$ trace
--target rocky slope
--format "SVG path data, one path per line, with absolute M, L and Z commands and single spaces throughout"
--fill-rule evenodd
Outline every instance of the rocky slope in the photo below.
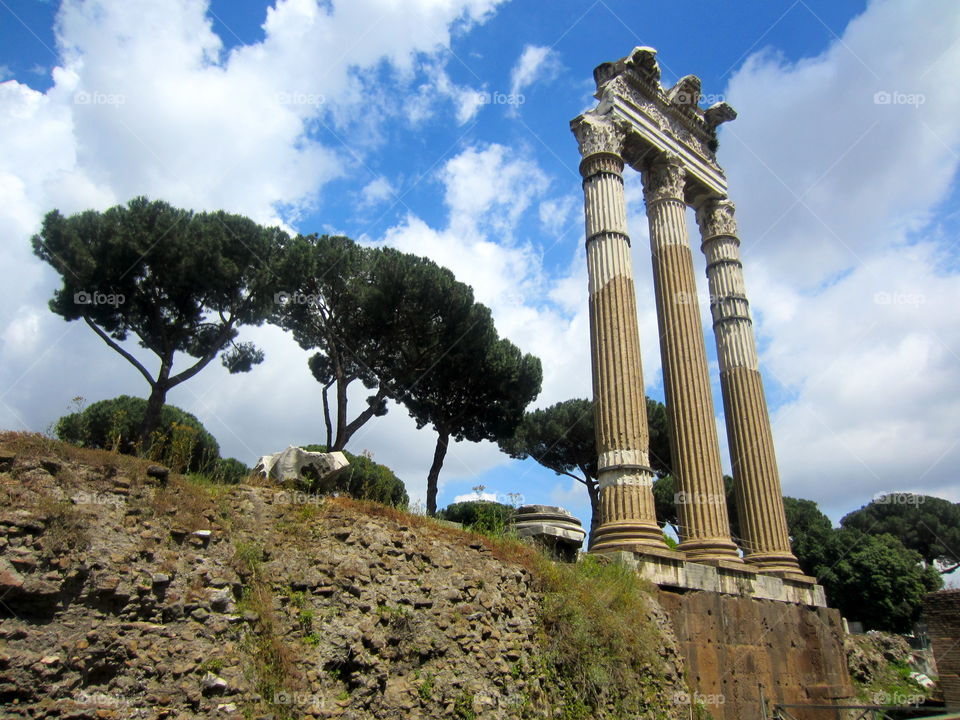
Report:
M 3 718 L 459 718 L 578 717 L 578 690 L 560 669 L 578 658 L 550 659 L 551 638 L 542 621 L 545 594 L 542 582 L 523 551 L 386 508 L 340 499 L 325 500 L 265 486 L 214 486 L 173 475 L 167 481 L 147 475 L 148 463 L 99 451 L 80 450 L 36 436 L 0 433 L 0 704 Z M 686 718 L 682 664 L 661 612 L 651 598 L 645 612 L 654 631 L 644 657 L 643 717 Z M 615 717 L 618 706 L 614 691 L 595 717 Z

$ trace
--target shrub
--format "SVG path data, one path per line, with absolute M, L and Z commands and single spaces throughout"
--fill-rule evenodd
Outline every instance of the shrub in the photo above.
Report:
M 514 512 L 514 508 L 508 505 L 483 500 L 454 503 L 437 513 L 441 519 L 460 523 L 469 529 L 490 534 L 502 533 L 508 524 Z
M 213 479 L 219 482 L 230 484 L 236 484 L 244 482 L 251 475 L 251 469 L 244 463 L 234 458 L 221 458 L 216 463 L 212 471 Z
M 351 465 L 327 481 L 314 480 L 309 491 L 322 494 L 345 494 L 357 499 L 374 501 L 397 507 L 405 507 L 409 499 L 403 482 L 387 466 L 377 463 L 366 454 L 358 456 L 343 450 Z M 327 452 L 326 445 L 308 445 L 301 449 L 313 452 Z
M 125 454 L 139 454 L 139 430 L 148 405 L 145 399 L 123 395 L 116 398 L 96 402 L 82 411 L 61 417 L 56 424 L 55 433 L 59 439 L 79 446 L 105 449 Z M 161 419 L 150 452 L 151 459 L 170 465 L 176 471 L 209 472 L 219 459 L 219 444 L 195 416 L 171 405 L 163 405 Z

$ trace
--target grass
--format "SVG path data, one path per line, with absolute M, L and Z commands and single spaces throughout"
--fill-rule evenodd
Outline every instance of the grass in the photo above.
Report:
M 543 561 L 538 573 L 543 583 L 543 602 L 541 624 L 545 672 L 557 680 L 563 699 L 563 718 L 595 718 L 606 709 L 605 717 L 621 718 L 634 717 L 650 709 L 650 697 L 659 679 L 655 670 L 661 663 L 657 652 L 660 630 L 648 616 L 647 604 L 650 587 L 627 568 L 588 556 L 576 564 L 557 564 Z

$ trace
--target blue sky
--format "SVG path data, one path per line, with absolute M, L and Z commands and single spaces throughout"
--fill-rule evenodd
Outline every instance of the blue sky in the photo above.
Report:
M 960 7 L 950 0 L 861 2 L 813 1 L 670 2 L 445 0 L 313 2 L 91 0 L 51 3 L 5 0 L 0 10 L 0 254 L 9 280 L 0 291 L 0 427 L 43 430 L 80 394 L 89 402 L 123 393 L 146 394 L 140 376 L 80 325 L 65 323 L 45 309 L 57 276 L 29 253 L 28 241 L 47 209 L 105 208 L 141 193 L 195 209 L 224 208 L 303 232 L 335 232 L 429 256 L 452 269 L 492 310 L 501 333 L 544 360 L 545 382 L 538 406 L 590 393 L 579 159 L 568 121 L 593 105 L 592 68 L 645 44 L 657 48 L 665 86 L 690 73 L 701 76 L 704 93 L 729 100 L 741 117 L 722 128 L 720 155 L 738 211 L 745 266 L 786 494 L 814 499 L 835 519 L 887 490 L 916 490 L 960 500 L 960 335 L 954 317 L 960 294 L 956 265 L 958 127 L 957 67 L 960 60 Z M 229 376 L 213 365 L 168 398 L 199 416 L 229 454 L 251 463 L 257 455 L 321 439 L 318 388 L 306 369 L 306 354 L 275 328 L 254 328 L 243 333 L 266 348 L 267 362 L 247 375 Z M 491 494 L 522 493 L 527 501 L 566 505 L 587 522 L 589 502 L 581 488 L 531 462 L 510 461 L 489 444 L 454 446 L 442 473 L 441 506 L 483 484 Z M 368 451 L 398 472 L 414 497 L 421 497 L 435 437 L 396 408 L 364 428 L 348 449 Z M 648 244 L 638 176 L 626 178 L 647 394 L 662 399 Z M 704 319 L 706 284 L 694 239 Z M 726 447 L 713 362 L 719 439 Z M 704 326 L 708 353 L 714 359 L 712 331 Z

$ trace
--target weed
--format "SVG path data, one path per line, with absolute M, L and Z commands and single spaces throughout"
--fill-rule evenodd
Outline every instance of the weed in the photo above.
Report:
M 459 720 L 476 720 L 476 713 L 473 709 L 473 703 L 474 697 L 471 693 L 464 692 L 455 700 L 453 710 L 453 716 Z
M 420 671 L 415 671 L 415 678 L 421 681 L 417 686 L 417 690 L 419 697 L 423 700 L 428 700 L 432 699 L 432 695 L 435 684 L 435 677 L 432 672 L 427 671 L 421 676 Z
M 204 672 L 209 672 L 215 674 L 221 672 L 224 666 L 224 661 L 219 658 L 212 658 L 203 662 L 200 666 L 200 670 Z
M 256 543 L 241 540 L 236 542 L 234 548 L 234 555 L 232 559 L 233 564 L 236 570 L 242 574 L 254 578 L 255 580 L 259 578 L 261 567 L 264 557 L 264 551 L 262 546 Z
M 307 609 L 302 609 L 298 615 L 298 623 L 303 631 L 306 633 L 310 633 L 312 631 L 314 618 L 314 611 Z

